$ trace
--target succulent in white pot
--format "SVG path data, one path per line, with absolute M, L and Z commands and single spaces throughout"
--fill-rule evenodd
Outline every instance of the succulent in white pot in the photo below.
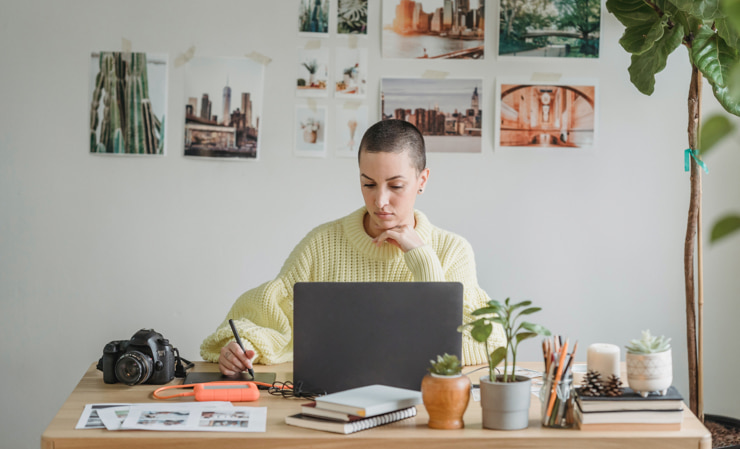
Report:
M 626 358 L 628 386 L 643 397 L 655 392 L 664 395 L 672 383 L 672 359 L 670 343 L 670 339 L 663 336 L 658 337 L 651 334 L 649 330 L 644 330 L 642 334 L 642 338 L 633 340 L 626 347 L 627 351 Z

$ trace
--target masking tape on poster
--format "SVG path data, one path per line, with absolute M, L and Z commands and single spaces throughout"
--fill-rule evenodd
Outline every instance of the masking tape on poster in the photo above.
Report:
M 252 52 L 244 56 L 251 59 L 258 63 L 259 63 L 265 66 L 271 63 L 272 59 L 269 57 L 258 52 L 254 51 L 252 51 Z
M 181 66 L 185 64 L 193 58 L 195 54 L 195 46 L 191 46 L 186 52 L 181 54 L 175 59 L 174 64 L 175 68 L 181 67 Z
M 313 112 L 317 112 L 317 103 L 315 99 L 311 98 L 306 98 L 309 109 Z
M 422 74 L 422 78 L 427 79 L 446 79 L 450 72 L 431 70 L 427 70 Z
M 559 82 L 563 74 L 556 73 L 534 72 L 531 77 L 531 81 L 535 82 L 554 83 Z
M 348 38 L 348 47 L 351 49 L 356 49 L 358 46 L 358 37 L 355 35 L 349 35 Z
M 125 38 L 121 39 L 122 44 L 121 42 L 122 53 L 126 54 L 130 54 L 132 50 L 132 45 L 131 41 Z
M 304 49 L 310 50 L 313 49 L 317 49 L 321 48 L 321 41 L 319 40 L 313 39 L 315 40 L 310 40 L 305 43 Z

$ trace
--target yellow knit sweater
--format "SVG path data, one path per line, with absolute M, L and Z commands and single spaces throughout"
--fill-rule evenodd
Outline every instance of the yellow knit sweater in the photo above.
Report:
M 461 237 L 433 226 L 424 214 L 415 210 L 416 225 L 415 230 L 426 245 L 404 253 L 392 244 L 384 243 L 378 249 L 364 229 L 363 219 L 367 209 L 363 207 L 343 218 L 321 225 L 314 229 L 295 247 L 276 278 L 244 293 L 238 298 L 217 330 L 203 341 L 200 353 L 204 360 L 218 362 L 221 348 L 234 339 L 228 320 L 233 318 L 246 348 L 256 351 L 254 363 L 271 364 L 293 361 L 293 285 L 297 282 L 367 282 L 458 281 L 464 285 L 464 322 L 473 320 L 469 313 L 485 304 L 490 299 L 478 285 L 473 251 L 468 242 Z M 485 346 L 464 333 L 463 337 L 462 362 L 467 365 L 486 363 Z M 503 329 L 496 324 L 491 340 L 492 348 L 505 345 Z

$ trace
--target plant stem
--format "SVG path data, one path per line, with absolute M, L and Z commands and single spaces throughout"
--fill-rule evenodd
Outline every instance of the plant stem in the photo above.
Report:
M 687 330 L 687 347 L 689 378 L 689 396 L 690 408 L 695 415 L 701 419 L 703 418 L 703 413 L 699 408 L 699 395 L 697 367 L 698 361 L 694 274 L 694 251 L 701 200 L 701 175 L 699 165 L 691 157 L 691 188 L 687 227 L 685 241 L 684 252 L 685 291 Z M 694 150 L 698 148 L 698 133 L 701 117 L 701 90 L 702 76 L 697 67 L 692 64 L 692 73 L 688 99 L 688 133 L 689 147 Z

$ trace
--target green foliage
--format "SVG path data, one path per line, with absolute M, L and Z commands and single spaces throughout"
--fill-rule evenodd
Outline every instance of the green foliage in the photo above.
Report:
M 740 215 L 729 214 L 723 217 L 714 223 L 711 233 L 710 240 L 713 243 L 735 232 L 740 231 Z
M 700 135 L 700 151 L 702 156 L 705 156 L 715 145 L 717 143 L 725 137 L 735 131 L 735 125 L 724 115 L 716 114 L 711 116 L 703 122 Z
M 368 0 L 339 0 L 338 11 L 338 16 L 337 31 L 341 34 L 366 34 L 367 28 L 367 14 Z
M 607 9 L 626 27 L 620 43 L 631 56 L 632 62 L 628 70 L 632 82 L 642 94 L 651 95 L 654 90 L 655 75 L 665 68 L 667 58 L 682 42 L 689 50 L 690 62 L 696 66 L 712 87 L 715 97 L 727 111 L 735 115 L 740 115 L 740 96 L 732 95 L 730 88 L 736 80 L 740 87 L 740 69 L 735 70 L 740 64 L 739 46 L 740 38 L 734 24 L 740 21 L 737 14 L 740 9 L 740 0 L 606 0 Z
M 700 147 L 702 156 L 704 156 L 721 140 L 735 132 L 736 127 L 725 114 L 714 114 L 704 121 L 701 128 L 700 139 Z M 714 243 L 740 230 L 740 216 L 733 214 L 728 214 L 716 221 L 713 225 L 710 237 L 710 242 Z
M 438 355 L 436 361 L 430 359 L 431 367 L 427 368 L 430 373 L 438 375 L 449 376 L 457 375 L 461 374 L 462 368 L 462 364 L 456 355 L 451 355 L 446 353 L 442 356 Z
M 470 335 L 477 341 L 485 344 L 489 368 L 489 379 L 495 382 L 494 368 L 504 361 L 504 367 L 503 382 L 516 382 L 515 370 L 517 349 L 520 343 L 525 340 L 541 335 L 550 336 L 550 331 L 540 325 L 520 320 L 523 316 L 532 314 L 542 309 L 538 307 L 528 307 L 533 303 L 528 300 L 513 304 L 508 297 L 503 304 L 495 300 L 490 300 L 487 305 L 473 311 L 472 315 L 480 317 L 476 320 L 459 327 L 459 332 L 469 328 Z M 493 323 L 501 325 L 504 330 L 506 338 L 506 346 L 496 348 L 493 352 L 489 352 L 489 344 L 488 340 L 493 330 Z M 512 357 L 511 370 L 512 375 L 509 377 L 508 362 L 509 353 Z
M 316 59 L 315 59 L 310 60 L 310 61 L 302 63 L 302 64 L 307 70 L 310 74 L 315 74 L 318 68 L 318 63 Z
M 626 346 L 628 353 L 635 354 L 647 354 L 664 352 L 670 349 L 670 338 L 666 338 L 665 336 L 659 336 L 661 337 L 651 335 L 650 330 L 642 331 L 642 338 L 639 340 L 635 339 L 630 341 L 630 344 Z

